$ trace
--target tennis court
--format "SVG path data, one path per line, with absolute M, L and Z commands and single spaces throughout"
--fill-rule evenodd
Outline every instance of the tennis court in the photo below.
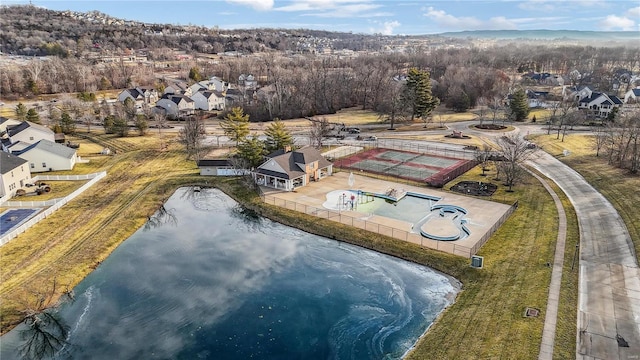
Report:
M 380 148 L 375 148 L 358 153 L 348 157 L 339 159 L 335 164 L 341 168 L 365 171 L 378 174 L 387 175 L 400 178 L 427 183 L 433 186 L 442 186 L 447 182 L 462 174 L 475 166 L 475 162 L 470 160 L 427 154 Z
M 0 237 L 4 236 L 5 234 L 9 233 L 37 214 L 41 209 L 39 208 L 30 208 L 28 209 L 10 209 L 3 212 L 0 216 Z

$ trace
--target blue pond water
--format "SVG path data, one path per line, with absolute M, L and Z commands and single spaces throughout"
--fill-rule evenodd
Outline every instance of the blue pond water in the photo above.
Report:
M 75 289 L 75 301 L 61 306 L 59 314 L 70 330 L 68 344 L 55 356 L 59 359 L 400 359 L 459 291 L 459 283 L 428 268 L 310 234 L 253 216 L 216 189 L 208 189 L 196 194 L 186 189 L 179 189 L 164 206 L 170 216 L 157 216 L 125 242 Z M 0 359 L 14 359 L 20 341 L 16 330 L 2 337 Z

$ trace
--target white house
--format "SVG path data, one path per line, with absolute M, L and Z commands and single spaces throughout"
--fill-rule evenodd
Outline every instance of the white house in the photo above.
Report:
M 4 152 L 0 152 L 0 196 L 4 197 L 6 194 L 10 197 L 14 196 L 17 190 L 25 186 L 25 184 L 30 183 L 31 175 L 27 162 L 27 161 L 15 155 Z
M 216 90 L 221 92 L 225 92 L 229 87 L 229 83 L 224 81 L 216 76 L 212 76 L 209 80 L 209 82 L 212 87 L 210 90 Z
M 156 108 L 162 109 L 167 116 L 171 118 L 180 118 L 178 117 L 193 115 L 195 111 L 195 103 L 192 99 L 187 96 L 181 95 L 166 95 L 156 103 Z
M 613 110 L 613 108 L 622 106 L 622 102 L 617 96 L 596 92 L 592 92 L 590 96 L 580 99 L 578 103 L 578 108 L 580 109 L 589 111 L 597 117 L 601 117 L 602 118 L 607 117 L 609 113 Z
M 6 132 L 8 126 L 13 126 L 21 124 L 19 120 L 11 119 L 4 117 L 0 117 L 0 134 Z
M 7 134 L 12 144 L 13 143 L 20 141 L 32 144 L 41 140 L 48 140 L 55 143 L 55 135 L 53 131 L 47 127 L 27 121 L 24 121 L 17 125 L 7 127 Z
M 624 99 L 624 103 L 640 103 L 640 87 L 632 89 L 625 93 Z
M 199 91 L 194 94 L 191 98 L 195 104 L 195 109 L 199 109 L 208 111 L 217 110 L 225 110 L 225 96 L 221 92 L 217 91 Z
M 152 88 L 148 88 L 136 87 L 138 88 L 127 89 L 123 90 L 118 96 L 118 100 L 123 104 L 127 98 L 132 99 L 135 103 L 137 108 L 141 109 L 145 103 L 146 104 L 152 106 L 158 101 L 158 94 L 156 90 Z
M 164 90 L 163 95 L 171 94 L 172 95 L 180 95 L 191 96 L 192 94 L 192 90 L 186 83 L 182 82 L 174 82 L 166 86 Z
M 29 162 L 29 168 L 31 172 L 59 171 L 62 170 L 72 170 L 77 161 L 77 157 L 76 150 L 60 144 L 46 140 L 41 140 L 18 152 L 12 153 Z
M 586 98 L 591 96 L 593 92 L 588 86 L 572 87 L 563 86 L 562 95 L 564 99 L 571 100 L 579 101 L 581 99 Z
M 292 151 L 281 150 L 267 156 L 268 160 L 258 167 L 254 173 L 254 179 L 258 185 L 289 191 L 293 191 L 295 188 L 305 186 L 311 181 L 317 181 L 332 174 L 332 168 L 333 164 L 324 158 L 317 149 L 310 147 L 306 147 L 301 149 Z
M 245 90 L 256 90 L 257 88 L 257 81 L 253 75 L 251 74 L 241 74 L 238 79 L 238 86 L 239 88 L 243 88 Z

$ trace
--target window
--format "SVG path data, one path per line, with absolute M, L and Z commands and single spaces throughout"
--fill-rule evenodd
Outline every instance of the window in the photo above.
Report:
M 12 170 L 11 173 L 11 177 L 14 177 L 14 174 Z
M 31 169 L 35 169 L 35 164 L 34 163 L 30 163 L 30 167 Z
M 45 162 L 43 162 L 42 165 L 43 168 L 47 168 L 45 167 L 47 166 Z
M 30 140 L 34 140 L 34 137 L 32 136 L 31 135 Z

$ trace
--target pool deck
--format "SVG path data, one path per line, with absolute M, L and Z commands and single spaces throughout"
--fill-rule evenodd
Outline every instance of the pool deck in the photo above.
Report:
M 411 231 L 411 224 L 407 222 L 369 214 L 365 214 L 353 211 L 332 211 L 340 215 L 329 216 L 318 215 L 338 222 L 387 235 L 434 249 L 468 257 L 474 254 L 479 247 L 481 242 L 486 239 L 485 234 L 491 233 L 492 229 L 511 208 L 509 205 L 460 195 L 425 187 L 419 187 L 366 177 L 354 173 L 354 186 L 349 186 L 349 172 L 339 172 L 317 182 L 313 182 L 292 192 L 284 192 L 269 188 L 262 187 L 263 193 L 275 204 L 280 206 L 308 212 L 310 207 L 325 210 L 320 212 L 326 213 L 323 203 L 327 200 L 326 196 L 329 192 L 337 190 L 361 190 L 374 193 L 385 193 L 390 189 L 408 191 L 442 197 L 438 204 L 456 205 L 466 209 L 468 213 L 465 217 L 469 222 L 465 225 L 472 233 L 464 239 L 453 241 L 436 241 L 422 237 L 419 233 Z M 435 234 L 450 233 L 452 225 L 441 221 L 429 222 L 429 232 Z

